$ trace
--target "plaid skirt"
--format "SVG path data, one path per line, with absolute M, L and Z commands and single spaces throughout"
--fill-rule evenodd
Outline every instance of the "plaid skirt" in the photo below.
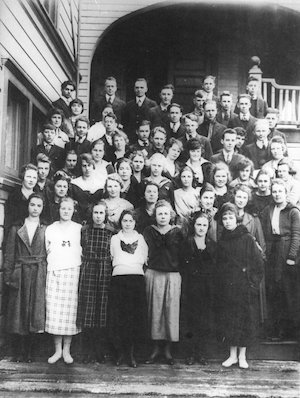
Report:
M 46 320 L 45 331 L 51 334 L 58 335 L 75 335 L 81 331 L 76 325 L 77 310 L 78 302 L 78 286 L 80 267 L 75 267 L 73 268 L 55 271 L 50 271 L 47 273 L 46 290 Z
M 148 305 L 148 320 L 150 327 L 150 335 L 152 340 L 165 340 L 173 342 L 179 341 L 179 322 L 180 306 L 181 284 L 181 275 L 177 272 L 162 272 L 150 269 L 148 269 L 145 274 L 146 288 L 146 293 Z

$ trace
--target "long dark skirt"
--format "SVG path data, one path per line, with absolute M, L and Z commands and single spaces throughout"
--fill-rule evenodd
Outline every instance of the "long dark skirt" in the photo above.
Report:
M 186 336 L 190 345 L 191 350 L 199 349 L 203 353 L 207 342 L 215 333 L 215 282 L 212 275 L 200 274 L 196 275 L 191 275 L 187 278 L 185 299 L 185 303 L 187 322 L 187 331 Z
M 147 309 L 144 275 L 120 275 L 111 277 L 111 287 L 109 295 L 108 308 L 108 332 L 109 338 L 115 349 L 119 350 L 137 343 L 144 342 L 146 338 L 147 328 Z

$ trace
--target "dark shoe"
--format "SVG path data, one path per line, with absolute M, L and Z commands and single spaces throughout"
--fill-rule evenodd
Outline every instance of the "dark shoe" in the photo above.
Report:
M 186 365 L 190 365 L 189 366 L 194 364 L 195 362 L 195 360 L 193 356 L 189 357 L 187 357 L 185 361 Z
M 117 366 L 120 366 L 123 362 L 124 357 L 123 354 L 120 354 L 117 358 L 115 362 L 116 367 Z
M 174 357 L 168 357 L 170 358 L 166 358 L 166 363 L 169 365 L 174 365 L 175 363 L 174 359 L 172 358 Z
M 137 368 L 137 363 L 135 358 L 133 357 L 135 356 L 131 356 L 129 360 L 129 366 L 133 368 Z
M 144 363 L 147 364 L 154 364 L 156 362 L 159 355 L 159 351 L 158 353 L 154 352 L 155 353 L 152 353 L 148 359 L 146 359 Z
M 199 361 L 199 364 L 204 366 L 208 365 L 207 359 L 204 357 L 202 356 L 200 357 L 198 363 Z

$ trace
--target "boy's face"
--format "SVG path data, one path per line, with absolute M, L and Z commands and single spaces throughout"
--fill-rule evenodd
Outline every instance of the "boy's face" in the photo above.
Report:
M 70 99 L 74 90 L 74 87 L 71 85 L 67 85 L 66 87 L 62 89 L 62 96 L 64 96 L 64 97 L 69 99 L 69 97 Z
M 251 103 L 249 98 L 240 98 L 238 104 L 239 108 L 241 113 L 246 114 L 248 113 L 251 106 Z
M 195 108 L 196 109 L 200 111 L 201 110 L 202 112 L 203 108 L 203 105 L 205 101 L 205 98 L 203 97 L 194 97 L 193 101 Z
M 37 166 L 38 170 L 38 174 L 39 180 L 44 181 L 45 181 L 49 174 L 50 170 L 50 164 L 46 162 L 38 162 Z
M 259 86 L 257 81 L 252 81 L 248 83 L 247 88 L 248 93 L 252 96 L 257 96 L 258 92 L 258 90 Z
M 236 140 L 236 148 L 240 149 L 244 144 L 245 142 L 245 136 L 237 135 Z
M 78 120 L 76 124 L 76 133 L 79 138 L 82 138 L 86 136 L 88 132 L 88 126 L 86 122 Z
M 163 148 L 166 141 L 166 138 L 164 133 L 160 132 L 156 132 L 153 137 L 153 143 L 156 149 L 161 149 Z
M 136 97 L 142 97 L 146 94 L 148 90 L 146 82 L 142 81 L 136 81 L 135 84 L 134 89 Z
M 236 136 L 237 135 L 233 134 L 226 133 L 221 141 L 221 142 L 223 145 L 223 147 L 226 152 L 230 152 L 234 150 L 236 143 Z
M 232 106 L 232 97 L 228 95 L 223 95 L 220 102 L 221 104 L 222 109 L 225 111 L 230 111 Z
M 217 112 L 217 107 L 215 103 L 208 103 L 210 104 L 206 104 L 204 109 L 205 115 L 205 116 L 209 121 L 213 121 L 215 119 Z
M 255 134 L 257 141 L 262 141 L 264 142 L 266 140 L 269 133 L 269 129 L 267 124 L 260 123 L 256 126 L 255 130 Z
M 197 132 L 198 124 L 196 121 L 193 121 L 187 118 L 186 118 L 185 122 L 185 126 L 189 137 L 193 137 Z
M 268 120 L 269 124 L 269 128 L 271 129 L 275 128 L 278 122 L 278 115 L 275 113 L 268 113 L 265 118 L 266 119 Z
M 209 78 L 208 78 L 204 80 L 203 84 L 203 88 L 207 93 L 211 93 L 215 87 L 215 83 L 213 79 Z
M 138 138 L 142 141 L 147 141 L 149 139 L 150 133 L 150 125 L 143 125 L 138 128 L 137 133 Z
M 176 123 L 180 122 L 180 119 L 182 115 L 182 113 L 180 109 L 178 107 L 172 106 L 169 111 L 169 116 L 170 120 L 172 123 Z
M 104 124 L 106 129 L 106 133 L 110 133 L 114 132 L 117 126 L 117 124 L 114 118 L 106 116 L 104 120 Z
M 173 91 L 170 89 L 162 89 L 160 95 L 161 101 L 164 106 L 166 106 L 170 104 L 172 100 L 173 96 Z
M 54 130 L 50 129 L 45 129 L 43 132 L 44 141 L 48 144 L 53 144 L 53 143 L 55 136 L 56 135 Z
M 110 96 L 114 95 L 115 94 L 117 90 L 117 86 L 115 81 L 111 80 L 107 80 L 105 83 L 104 90 L 105 88 L 105 93 Z

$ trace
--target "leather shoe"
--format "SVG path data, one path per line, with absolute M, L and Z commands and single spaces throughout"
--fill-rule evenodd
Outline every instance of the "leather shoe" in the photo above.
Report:
M 187 357 L 185 361 L 186 365 L 190 365 L 189 366 L 194 364 L 195 362 L 195 360 L 193 356 L 189 357 Z
M 131 355 L 129 362 L 129 366 L 133 368 L 137 368 L 137 364 L 136 359 L 132 356 Z
M 117 366 L 120 366 L 122 364 L 123 360 L 123 354 L 122 354 L 118 356 L 115 362 L 116 367 Z
M 174 365 L 175 363 L 174 359 L 172 358 L 174 357 L 168 357 L 170 358 L 166 358 L 166 361 L 168 365 Z

